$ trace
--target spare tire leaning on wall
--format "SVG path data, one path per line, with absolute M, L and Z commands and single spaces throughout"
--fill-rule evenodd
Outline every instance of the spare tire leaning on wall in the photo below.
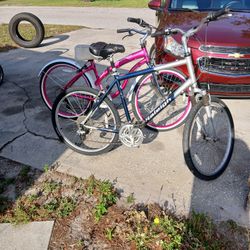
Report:
M 21 12 L 23 13 L 19 13 L 12 17 L 12 18 L 9 23 L 9 33 L 13 41 L 20 46 L 26 48 L 32 48 L 36 47 L 41 43 L 44 38 L 45 30 L 44 31 L 44 26 L 40 19 L 38 17 L 31 13 L 25 12 Z M 26 23 L 27 22 L 31 25 L 32 25 L 35 31 L 35 35 L 30 39 L 28 39 L 23 36 L 22 35 L 20 31 L 20 23 L 22 22 Z

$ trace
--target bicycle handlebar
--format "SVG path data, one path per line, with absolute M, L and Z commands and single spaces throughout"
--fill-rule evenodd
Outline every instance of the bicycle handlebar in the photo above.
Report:
M 224 8 L 215 12 L 209 13 L 207 17 L 206 18 L 208 22 L 217 20 L 219 17 L 224 15 L 230 12 L 230 9 L 228 8 Z
M 128 17 L 127 20 L 129 22 L 135 23 L 141 26 L 142 27 L 147 28 L 145 27 L 150 27 L 150 24 L 149 24 L 142 19 L 140 18 L 136 18 Z
M 127 29 L 117 29 L 117 33 L 128 33 L 126 32 L 130 33 L 131 31 L 131 29 L 129 28 Z
M 130 34 L 128 35 L 135 35 L 131 32 L 137 33 L 142 35 L 146 35 L 147 33 L 148 32 L 144 32 L 136 29 L 126 28 L 128 29 L 117 29 L 117 33 L 126 33 L 126 32 Z
M 165 29 L 167 30 L 156 31 L 155 33 L 151 34 L 151 37 L 155 37 L 164 35 L 168 35 L 167 36 L 172 34 L 176 34 L 178 33 L 178 29 Z M 179 31 L 181 31 L 180 29 Z

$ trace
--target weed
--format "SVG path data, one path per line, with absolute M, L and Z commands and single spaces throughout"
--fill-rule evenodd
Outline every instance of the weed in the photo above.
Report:
M 100 203 L 96 205 L 94 210 L 95 212 L 95 218 L 97 222 L 100 220 L 103 215 L 107 213 L 107 209 L 104 203 Z
M 217 233 L 215 224 L 212 221 L 207 215 L 201 213 L 197 213 L 193 212 L 189 219 L 188 218 L 185 224 L 186 226 L 186 240 L 193 243 L 191 243 L 192 247 L 200 248 L 213 249 L 221 249 L 223 245 L 226 245 L 219 238 Z
M 93 175 L 92 175 L 87 179 L 86 186 L 86 190 L 88 195 L 92 195 L 97 185 L 97 181 Z
M 44 210 L 45 208 L 49 214 L 52 214 L 61 218 L 65 217 L 71 214 L 71 213 L 75 208 L 77 203 L 70 198 L 66 197 L 65 198 L 59 199 L 53 199 L 48 203 L 43 206 Z
M 127 196 L 126 200 L 128 204 L 134 203 L 136 199 L 135 200 L 134 193 L 132 193 L 128 196 Z
M 21 172 L 20 170 L 19 176 L 21 179 L 21 181 L 26 182 L 29 180 L 28 176 L 29 178 L 30 166 L 24 166 L 23 168 L 22 166 Z
M 49 214 L 51 214 L 55 212 L 56 212 L 56 211 L 59 206 L 59 201 L 58 203 L 57 199 L 52 199 L 50 202 L 44 205 L 43 204 L 44 209 L 45 209 L 47 210 Z
M 107 204 L 107 205 L 111 205 L 116 203 L 117 199 L 117 193 L 116 193 L 112 184 L 110 181 L 106 180 L 107 181 L 102 181 L 100 185 L 99 189 L 101 196 L 101 201 Z
M 11 220 L 12 223 L 15 224 L 24 224 L 28 223 L 31 219 L 29 215 L 26 211 L 25 208 L 20 200 L 18 200 L 15 207 L 14 212 L 14 214 Z
M 45 164 L 43 168 L 44 172 L 48 172 L 49 170 L 49 165 L 47 164 Z
M 84 245 L 84 241 L 81 239 L 76 242 L 76 246 L 79 248 L 82 248 Z
M 99 181 L 98 186 L 97 186 L 100 198 L 99 197 L 99 202 L 96 206 L 94 212 L 95 210 L 95 217 L 96 221 L 99 221 L 102 216 L 107 213 L 107 211 L 108 207 L 116 203 L 117 199 L 117 195 L 111 182 L 107 180 L 104 181 L 100 182 Z
M 137 249 L 148 249 L 147 245 L 150 240 L 151 240 L 151 236 L 146 232 L 143 230 L 141 225 L 138 225 L 136 229 L 136 233 L 135 231 L 131 236 L 130 234 L 129 240 L 133 240 L 135 242 Z
M 107 228 L 105 231 L 105 235 L 106 237 L 110 242 L 112 240 L 114 235 L 115 227 L 111 228 Z
M 39 196 L 34 194 L 32 195 L 27 196 L 27 200 L 30 202 L 31 202 L 35 201 L 38 197 Z
M 45 194 L 49 194 L 56 190 L 60 188 L 60 184 L 54 181 L 49 181 L 51 182 L 45 182 L 44 185 L 44 192 Z
M 231 230 L 233 230 L 233 231 L 237 229 L 238 227 L 237 223 L 236 222 L 232 220 L 228 220 L 227 223 Z
M 168 248 L 166 249 L 179 249 L 181 245 L 183 238 L 184 231 L 185 227 L 184 228 L 184 223 L 180 222 L 177 221 L 179 220 L 174 220 L 174 219 L 170 217 L 165 215 L 160 221 L 160 226 L 161 226 L 164 233 L 167 234 L 168 238 L 169 238 L 171 243 L 168 244 Z
M 58 213 L 57 211 L 58 216 L 62 218 L 67 216 L 71 214 L 75 208 L 76 206 L 76 202 L 74 201 L 70 198 L 63 198 L 60 202 L 60 204 L 58 208 Z
M 205 214 L 192 212 L 192 214 L 190 218 L 188 219 L 187 224 L 187 230 L 192 232 L 192 233 L 195 237 L 200 238 L 202 237 L 203 233 L 206 233 L 206 238 L 210 238 L 211 236 L 212 231 L 215 229 L 215 226 L 209 217 L 206 215 Z

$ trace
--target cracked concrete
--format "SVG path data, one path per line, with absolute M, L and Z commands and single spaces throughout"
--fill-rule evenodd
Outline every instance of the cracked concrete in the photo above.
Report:
M 56 37 L 57 42 L 49 40 L 43 42 L 44 46 L 34 49 L 20 49 L 0 54 L 1 63 L 5 71 L 6 81 L 0 88 L 1 93 L 0 98 L 0 155 L 40 169 L 46 164 L 60 163 L 57 170 L 84 178 L 94 173 L 97 178 L 117 180 L 117 187 L 123 190 L 125 196 L 133 192 L 138 202 L 158 202 L 180 214 L 187 214 L 194 210 L 208 213 L 218 220 L 232 219 L 239 223 L 250 227 L 249 213 L 243 209 L 247 191 L 247 179 L 250 173 L 250 121 L 249 100 L 226 100 L 235 121 L 236 139 L 233 157 L 227 170 L 220 178 L 211 182 L 206 182 L 195 179 L 184 163 L 181 143 L 182 135 L 182 128 L 165 133 L 154 134 L 147 143 L 143 144 L 139 149 L 130 149 L 122 146 L 107 154 L 94 157 L 89 157 L 78 154 L 68 149 L 58 141 L 50 120 L 50 112 L 44 105 L 39 92 L 39 81 L 37 77 L 40 69 L 50 60 L 64 57 L 72 58 L 74 54 L 73 49 L 75 44 L 87 44 L 101 40 L 108 42 L 125 44 L 126 54 L 138 48 L 138 36 L 121 41 L 122 36 L 108 26 L 103 30 L 84 29 Z M 85 17 L 81 18 L 81 11 L 78 16 L 75 9 L 72 19 L 79 24 L 85 25 Z M 102 26 L 108 23 L 110 11 L 102 11 Z M 154 12 L 146 12 L 141 16 L 152 23 L 154 18 Z M 122 28 L 130 27 L 124 16 L 124 22 L 114 24 Z M 53 15 L 53 9 L 40 9 L 41 13 L 50 12 L 48 18 Z M 117 20 L 121 20 L 119 10 L 114 10 L 111 15 L 116 15 Z M 130 10 L 129 16 L 138 16 L 138 10 Z M 106 62 L 100 62 L 99 69 L 106 67 Z M 95 8 L 88 10 L 90 14 L 95 15 Z M 58 17 L 62 15 L 61 8 L 57 8 Z M 98 19 L 92 26 L 98 25 Z M 4 17 L 0 16 L 0 22 Z M 116 58 L 123 56 L 119 54 Z

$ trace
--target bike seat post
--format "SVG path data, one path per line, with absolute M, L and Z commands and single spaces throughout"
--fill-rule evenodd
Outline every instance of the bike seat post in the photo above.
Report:
M 116 69 L 113 57 L 113 53 L 112 55 L 110 55 L 108 59 L 110 63 L 112 70 L 113 75 L 118 75 L 117 68 Z

